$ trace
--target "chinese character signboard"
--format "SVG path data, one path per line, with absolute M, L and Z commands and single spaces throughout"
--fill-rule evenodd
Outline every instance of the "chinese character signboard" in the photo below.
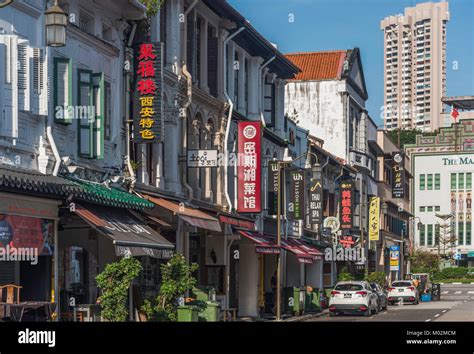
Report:
M 353 181 L 342 181 L 340 189 L 340 224 L 341 229 L 352 229 L 353 225 Z
M 312 226 L 317 225 L 322 223 L 322 200 L 323 194 L 322 181 L 319 179 L 312 178 L 309 192 L 309 222 Z
M 277 215 L 278 193 L 278 173 L 279 167 L 277 162 L 270 160 L 268 163 L 268 215 Z M 281 202 L 281 210 L 283 205 Z
M 391 246 L 390 249 L 390 270 L 393 271 L 398 271 L 399 269 L 399 252 L 400 254 L 399 246 Z
M 400 153 L 394 153 L 393 156 L 393 163 L 394 161 L 393 170 L 392 195 L 392 198 L 404 198 L 404 156 Z
M 373 197 L 370 201 L 370 206 L 369 213 L 370 211 L 369 220 L 369 240 L 372 241 L 377 241 L 379 240 L 380 216 L 380 198 L 378 197 Z
M 216 150 L 187 150 L 187 167 L 217 167 L 218 151 Z
M 290 198 L 288 206 L 288 212 L 290 220 L 303 220 L 304 218 L 305 203 L 304 202 L 304 171 L 301 170 L 297 171 L 290 171 Z
M 162 57 L 161 43 L 152 42 L 154 43 L 138 43 L 135 50 L 135 80 L 133 120 L 134 124 L 134 143 L 155 143 L 161 141 L 162 119 Z
M 241 213 L 257 213 L 261 212 L 261 133 L 260 122 L 239 122 L 238 125 L 238 187 L 238 201 L 237 210 Z

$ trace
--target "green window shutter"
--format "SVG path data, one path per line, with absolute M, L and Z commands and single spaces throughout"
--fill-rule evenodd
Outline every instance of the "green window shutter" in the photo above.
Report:
M 440 190 L 440 174 L 435 174 L 435 190 Z
M 427 190 L 432 190 L 433 188 L 433 174 L 427 174 Z
M 441 225 L 437 224 L 435 226 L 435 236 L 434 245 L 438 245 L 439 244 L 440 232 L 440 226 Z
M 464 222 L 458 222 L 458 245 L 463 245 L 464 243 Z
M 53 58 L 53 100 L 54 108 L 53 110 L 56 123 L 64 124 L 68 124 L 72 123 L 72 112 L 69 110 L 72 109 L 72 60 L 68 58 Z
M 425 206 L 421 206 L 419 207 L 420 211 L 421 212 L 425 212 Z
M 427 212 L 432 212 L 433 210 L 433 206 L 428 206 L 427 208 Z
M 466 222 L 466 245 L 471 245 L 471 237 L 472 223 L 470 222 Z
M 467 190 L 471 190 L 472 188 L 472 173 L 466 173 L 466 188 Z
M 435 211 L 438 212 L 440 211 L 440 206 L 435 206 Z
M 427 227 L 427 244 L 428 246 L 432 246 L 433 244 L 433 226 L 432 224 L 428 224 Z
M 456 173 L 451 173 L 451 190 L 456 190 Z
M 458 176 L 458 190 L 464 190 L 464 173 L 459 173 Z
M 422 224 L 420 230 L 420 246 L 424 246 L 426 245 L 425 242 L 425 229 L 426 225 L 424 224 Z
M 93 105 L 95 108 L 95 119 L 93 125 L 93 157 L 99 159 L 103 159 L 104 155 L 104 121 L 105 111 L 104 107 L 105 101 L 105 82 L 103 73 L 94 73 L 93 76 Z
M 92 72 L 91 70 L 78 69 L 78 104 L 77 111 L 80 112 L 77 117 L 79 130 L 78 140 L 79 146 L 79 156 L 87 158 L 93 158 L 94 154 L 93 147 L 93 124 L 92 119 L 94 115 L 94 112 L 89 112 L 91 107 L 93 106 L 93 91 L 92 87 L 93 83 Z M 92 117 L 89 115 L 92 114 Z
M 419 182 L 420 186 L 420 190 L 425 190 L 425 174 L 420 174 L 420 178 Z

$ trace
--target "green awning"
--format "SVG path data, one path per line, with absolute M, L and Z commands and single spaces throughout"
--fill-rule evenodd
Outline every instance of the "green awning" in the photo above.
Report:
M 93 182 L 75 179 L 69 179 L 80 187 L 81 191 L 73 193 L 75 199 L 81 200 L 102 205 L 116 207 L 138 209 L 153 208 L 154 204 L 145 199 L 129 193 L 120 190 L 116 188 L 110 188 L 102 184 Z

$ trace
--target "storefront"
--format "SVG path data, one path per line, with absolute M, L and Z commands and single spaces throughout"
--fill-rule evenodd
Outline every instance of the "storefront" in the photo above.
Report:
M 55 301 L 55 279 L 56 271 L 55 264 L 56 235 L 58 216 L 58 207 L 60 201 L 50 199 L 0 192 L 0 285 L 13 284 L 21 286 L 20 301 Z
M 120 257 L 136 257 L 142 261 L 143 271 L 133 287 L 133 293 L 130 300 L 135 308 L 139 307 L 145 298 L 154 296 L 159 288 L 159 265 L 171 258 L 174 250 L 174 245 L 147 224 L 147 219 L 139 213 L 121 208 L 101 206 L 85 202 L 75 203 L 75 208 L 62 216 L 59 234 L 59 254 L 60 258 L 59 275 L 59 284 L 61 291 L 61 314 L 68 318 L 75 304 L 96 304 L 99 294 L 95 278 L 104 269 L 107 264 L 117 261 Z M 155 287 L 150 293 L 150 283 Z

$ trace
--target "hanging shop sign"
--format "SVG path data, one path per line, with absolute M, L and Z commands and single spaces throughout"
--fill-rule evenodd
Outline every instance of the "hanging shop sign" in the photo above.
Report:
M 156 143 L 161 141 L 162 137 L 162 79 L 163 75 L 162 60 L 162 44 L 158 42 L 150 42 L 148 43 L 139 43 L 135 48 L 135 84 L 133 104 L 134 140 L 135 143 Z
M 369 220 L 369 240 L 372 241 L 377 241 L 379 240 L 380 218 L 380 198 L 378 197 L 374 197 L 370 199 Z
M 404 192 L 404 184 L 405 186 L 404 178 L 405 180 L 404 171 L 404 157 L 402 153 L 393 153 L 393 170 L 392 193 L 392 198 L 404 198 L 405 193 Z
M 318 225 L 322 223 L 322 201 L 323 195 L 322 180 L 314 178 L 312 178 L 309 193 L 309 222 L 313 228 L 313 225 Z
M 196 167 L 200 168 L 211 167 L 217 167 L 218 151 L 216 150 L 187 150 L 187 167 Z
M 325 229 L 329 229 L 331 234 L 334 234 L 338 232 L 340 228 L 340 223 L 339 219 L 333 216 L 328 216 L 330 217 L 326 217 L 323 222 L 323 228 Z
M 399 255 L 400 251 L 399 246 L 390 246 L 390 270 L 393 271 L 398 271 L 399 269 Z
M 342 181 L 340 188 L 340 219 L 341 229 L 353 229 L 353 189 L 354 185 L 353 181 Z
M 303 220 L 304 218 L 305 203 L 304 200 L 304 184 L 305 180 L 304 175 L 304 171 L 300 170 L 295 171 L 290 171 L 290 198 L 288 206 L 288 214 L 290 219 L 295 220 Z
M 278 191 L 279 187 L 278 182 L 278 177 L 279 165 L 277 161 L 271 160 L 268 163 L 268 182 L 267 180 L 268 186 L 268 215 L 277 215 L 278 207 Z M 280 209 L 282 210 L 283 203 L 281 203 Z M 281 176 L 281 170 L 280 173 Z
M 261 131 L 260 122 L 238 122 L 238 162 L 237 177 L 238 197 L 237 210 L 241 213 L 257 213 L 261 212 Z
M 356 241 L 355 241 L 353 236 L 351 235 L 343 235 L 342 237 L 341 235 L 339 242 L 342 247 L 347 248 L 351 248 L 355 245 Z

